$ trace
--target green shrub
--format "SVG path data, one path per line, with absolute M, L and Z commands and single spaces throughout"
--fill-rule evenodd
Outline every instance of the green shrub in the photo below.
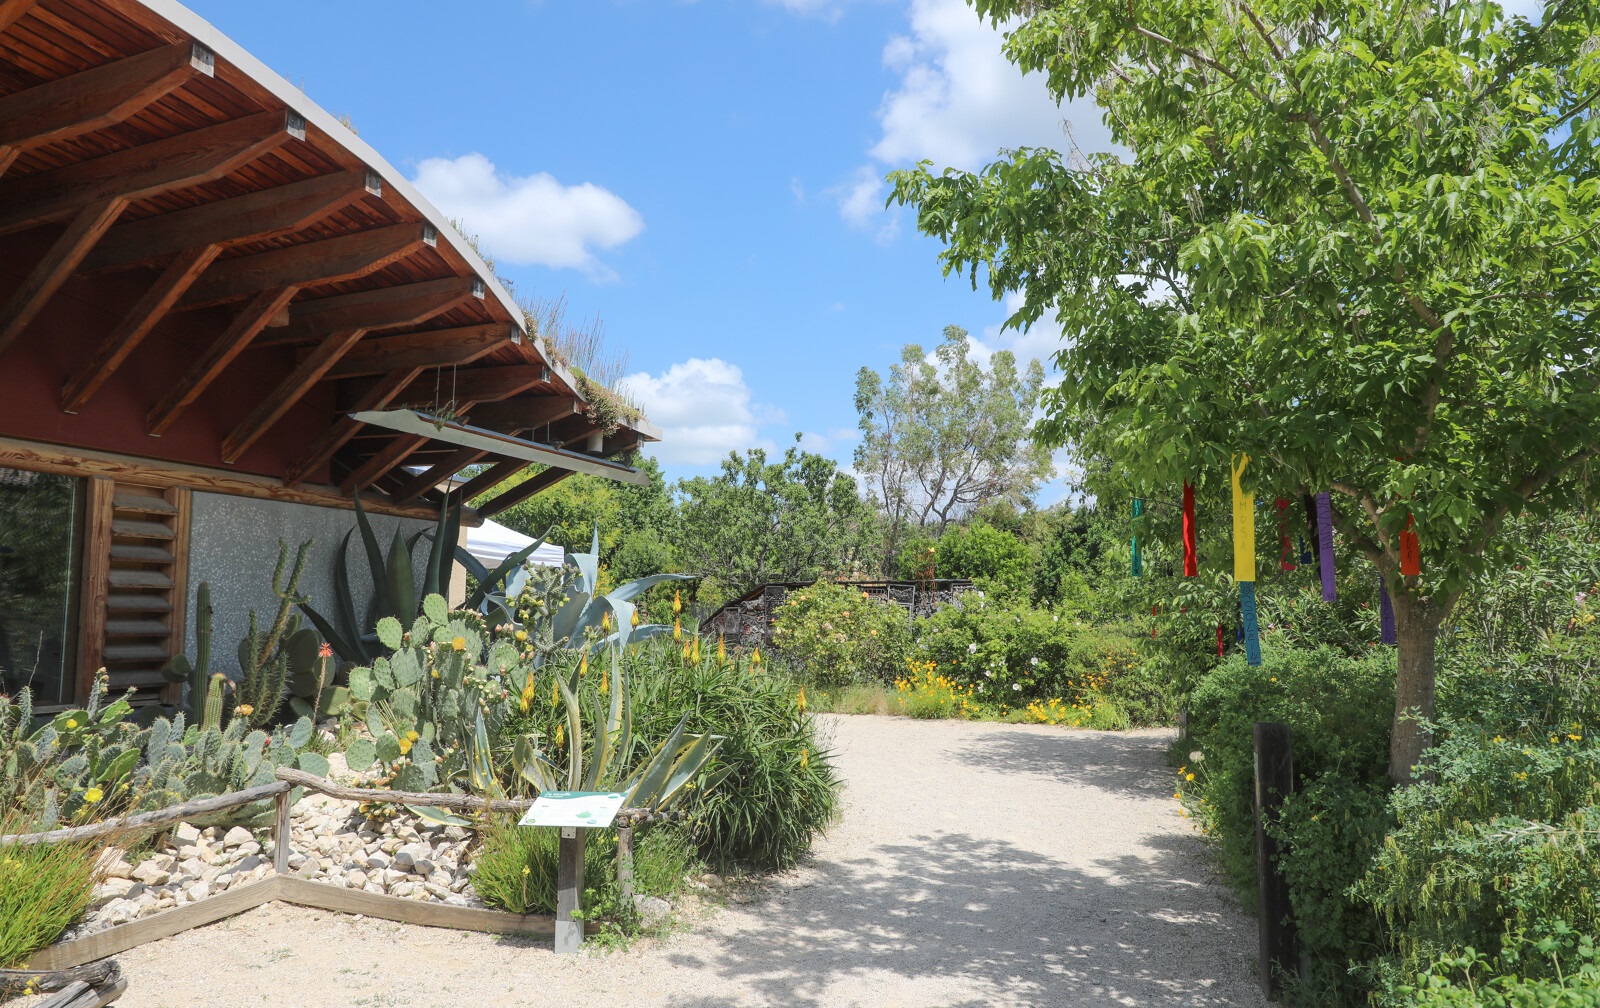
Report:
M 1434 751 L 1437 778 L 1398 790 L 1392 800 L 1398 823 L 1356 891 L 1378 911 L 1393 934 L 1395 962 L 1404 974 L 1480 952 L 1507 974 L 1556 981 L 1584 957 L 1579 948 L 1584 936 L 1600 933 L 1600 860 L 1591 848 L 1600 829 L 1600 746 L 1579 726 L 1542 729 L 1536 737 L 1490 737 L 1470 726 L 1455 726 Z M 1433 966 L 1432 973 L 1465 983 L 1466 975 Z
M 936 575 L 941 578 L 969 578 L 989 594 L 1026 599 L 1031 595 L 1036 558 L 1025 542 L 1014 535 L 983 522 L 974 522 L 967 525 L 951 525 L 939 538 L 936 548 Z
M 896 687 L 905 715 L 915 719 L 943 719 L 972 717 L 979 712 L 973 698 L 974 687 L 964 687 L 937 673 L 933 662 L 929 661 L 919 663 L 912 661 L 909 667 L 909 675 L 896 681 Z
M 787 663 L 805 675 L 827 684 L 841 684 L 863 681 L 889 682 L 903 672 L 910 637 L 909 618 L 905 609 L 893 604 L 869 599 L 865 594 L 847 586 L 822 582 L 791 593 L 779 610 L 775 627 L 775 643 Z
M 1113 699 L 1138 723 L 1161 722 L 1169 711 L 1164 688 L 1142 669 L 1137 641 L 1114 627 L 1089 626 L 1065 612 L 1034 608 L 1024 602 L 967 596 L 920 622 L 914 653 L 918 660 L 933 661 L 938 672 L 957 683 L 974 687 L 977 701 L 1010 708 L 1024 708 L 1029 702 L 1059 699 L 1070 705 Z
M 473 866 L 473 887 L 485 902 L 513 913 L 555 914 L 558 882 L 559 829 L 518 826 L 506 819 L 485 830 Z M 661 824 L 635 831 L 634 894 L 666 897 L 681 889 L 695 861 L 693 845 L 683 832 L 670 824 Z M 617 837 L 615 830 L 584 830 L 584 914 L 590 919 L 632 920 L 630 910 L 620 906 L 616 867 Z
M 834 817 L 838 782 L 812 716 L 800 706 L 800 686 L 786 674 L 763 665 L 754 670 L 745 662 L 720 660 L 709 647 L 699 662 L 684 661 L 680 647 L 659 638 L 629 649 L 625 658 L 634 695 L 635 735 L 641 744 L 655 745 L 687 714 L 687 730 L 724 736 L 713 766 L 732 770 L 712 791 L 690 798 L 690 825 L 702 856 L 717 867 L 741 865 L 761 870 L 791 866 Z
M 1190 765 L 1201 825 L 1216 840 L 1221 860 L 1247 907 L 1255 904 L 1254 777 L 1253 724 L 1258 721 L 1287 723 L 1293 732 L 1296 795 L 1286 804 L 1281 829 L 1288 846 L 1282 860 L 1297 920 L 1303 921 L 1302 948 L 1311 956 L 1316 979 L 1334 999 L 1354 997 L 1345 975 L 1350 959 L 1375 952 L 1380 939 L 1371 910 L 1346 893 L 1363 873 L 1386 828 L 1388 734 L 1393 707 L 1394 655 L 1388 648 L 1353 659 L 1332 648 L 1309 650 L 1280 646 L 1264 650 L 1262 666 L 1249 666 L 1241 655 L 1228 659 L 1203 680 L 1193 694 L 1190 718 L 1191 745 L 1203 757 Z
M 1513 974 L 1493 975 L 1494 965 L 1477 952 L 1441 961 L 1413 981 L 1390 984 L 1379 1000 L 1391 1008 L 1600 1008 L 1600 964 L 1591 938 L 1580 941 L 1578 964 L 1559 979 L 1530 979 Z

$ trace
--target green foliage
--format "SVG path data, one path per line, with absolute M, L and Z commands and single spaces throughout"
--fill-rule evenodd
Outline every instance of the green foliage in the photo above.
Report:
M 519 827 L 509 822 L 498 822 L 482 832 L 482 845 L 474 856 L 473 888 L 487 904 L 515 913 L 552 914 L 556 911 L 559 835 L 554 829 Z M 634 833 L 634 892 L 639 895 L 666 897 L 680 890 L 695 861 L 692 841 L 672 825 L 659 825 Z M 612 919 L 626 924 L 633 921 L 632 908 L 620 907 L 616 865 L 617 838 L 614 830 L 585 830 L 584 905 L 585 919 Z
M 1135 9 L 1089 1 L 973 0 L 981 16 L 1010 25 L 1005 51 L 1021 70 L 1041 72 L 1057 98 L 1094 97 L 1125 157 L 1017 150 L 978 173 L 895 172 L 895 199 L 917 207 L 919 228 L 945 242 L 945 270 L 985 277 L 994 296 L 1021 295 L 1009 324 L 1022 329 L 1048 315 L 1073 339 L 1054 358 L 1065 379 L 1045 392 L 1041 437 L 1115 466 L 1141 495 L 1173 494 L 1185 479 L 1222 501 L 1232 454 L 1252 457 L 1246 485 L 1264 498 L 1335 488 L 1339 529 L 1391 580 L 1403 650 L 1401 695 L 1431 718 L 1434 638 L 1455 600 L 1477 575 L 1502 568 L 1495 538 L 1505 519 L 1594 497 L 1592 432 L 1600 418 L 1591 300 L 1600 280 L 1600 119 L 1591 112 L 1600 58 L 1590 42 L 1600 22 L 1594 5 L 1547 5 L 1537 27 L 1495 5 L 1309 4 L 1264 0 L 1242 14 L 1235 5 L 1154 0 Z M 1395 718 L 1390 776 L 1403 780 L 1428 741 L 1415 719 Z M 1399 578 L 1398 533 L 1414 520 L 1424 560 L 1420 578 Z
M 328 762 L 309 748 L 314 738 L 313 725 L 306 719 L 271 733 L 250 729 L 244 718 L 235 718 L 223 729 L 214 724 L 187 725 L 182 713 L 169 720 L 158 716 L 142 729 L 128 719 L 133 710 L 126 697 L 104 704 L 104 677 L 97 678 L 85 708 L 66 711 L 36 725 L 28 690 L 12 698 L 0 696 L 0 806 L 26 810 L 48 829 L 59 824 L 98 820 L 129 811 L 147 810 L 270 782 L 278 766 L 291 766 L 325 775 Z M 217 821 L 242 822 L 258 820 L 272 813 L 270 800 L 223 813 Z
M 1034 557 L 1028 546 L 1017 536 L 980 521 L 975 521 L 964 525 L 951 524 L 934 543 L 922 538 L 911 539 L 901 551 L 898 563 L 898 576 L 907 580 L 925 579 L 930 569 L 937 578 L 971 579 L 987 593 L 1009 596 L 1027 597 L 1033 589 Z
M 333 561 L 334 609 L 331 617 L 311 607 L 308 600 L 297 601 L 300 609 L 344 661 L 369 664 L 381 653 L 378 640 L 366 629 L 385 617 L 408 621 L 417 617 L 423 597 L 441 594 L 448 582 L 450 563 L 458 557 L 460 509 L 443 503 L 422 572 L 420 593 L 411 553 L 420 533 L 408 543 L 397 526 L 386 555 L 380 547 L 357 494 L 354 503 L 356 527 L 347 532 Z M 353 592 L 349 554 L 351 539 L 359 533 L 373 590 L 370 601 L 359 600 Z M 492 591 L 493 585 L 480 585 L 480 592 Z
M 1183 786 L 1195 800 L 1200 825 L 1216 840 L 1222 863 L 1248 907 L 1255 904 L 1255 879 L 1253 723 L 1263 720 L 1288 724 L 1293 734 L 1296 793 L 1284 809 L 1283 834 L 1288 843 L 1281 865 L 1291 881 L 1291 898 L 1297 920 L 1303 922 L 1302 943 L 1321 982 L 1342 984 L 1349 958 L 1374 951 L 1380 939 L 1374 916 L 1346 892 L 1362 875 L 1389 822 L 1383 805 L 1387 791 L 1387 730 L 1393 706 L 1394 656 L 1388 648 L 1356 659 L 1331 648 L 1303 650 L 1279 646 L 1264 649 L 1262 666 L 1252 667 L 1236 654 L 1207 675 L 1192 695 L 1189 725 L 1192 748 L 1201 754 L 1187 766 Z
M 1579 938 L 1578 954 L 1560 979 L 1527 979 L 1513 974 L 1493 975 L 1495 964 L 1476 952 L 1441 960 L 1413 982 L 1393 982 L 1378 1001 L 1388 1008 L 1600 1008 L 1600 960 L 1590 937 Z
M 918 623 L 914 655 L 933 662 L 940 673 L 962 685 L 975 687 L 980 702 L 1020 709 L 1032 701 L 1062 700 L 1069 705 L 1116 699 L 1135 723 L 1166 723 L 1172 711 L 1164 686 L 1147 677 L 1138 651 L 1142 645 L 1118 627 L 1086 624 L 1070 611 L 1035 608 L 1018 599 L 998 600 L 969 594 Z
M 0 846 L 0 969 L 19 968 L 36 952 L 52 944 L 88 908 L 94 887 L 103 874 L 96 865 L 106 846 L 103 842 L 18 845 Z M 8 807 L 0 817 L 0 835 L 36 832 L 32 818 Z M 0 988 L 0 998 L 11 992 Z
M 1464 984 L 1467 973 L 1444 969 L 1439 963 L 1477 952 L 1488 958 L 1500 972 L 1555 981 L 1589 955 L 1580 954 L 1582 939 L 1600 933 L 1600 860 L 1593 855 L 1594 835 L 1600 831 L 1600 744 L 1580 725 L 1568 724 L 1510 736 L 1489 737 L 1471 726 L 1458 726 L 1435 750 L 1436 782 L 1414 784 L 1395 793 L 1393 804 L 1398 822 L 1357 889 L 1392 932 L 1397 964 L 1407 973 L 1423 968 Z
M 743 458 L 731 453 L 715 477 L 698 477 L 680 482 L 681 508 L 679 550 L 684 567 L 705 573 L 711 603 L 717 604 L 768 582 L 796 582 L 855 571 L 875 541 L 878 525 L 870 505 L 861 499 L 854 480 L 841 472 L 834 461 L 791 446 L 778 461 L 770 461 L 762 449 L 750 449 Z
M 774 641 L 784 661 L 808 677 L 827 685 L 868 681 L 889 682 L 904 672 L 910 641 L 910 616 L 904 608 L 887 602 L 873 600 L 852 587 L 821 582 L 790 593 L 777 614 Z
M 715 788 L 692 797 L 684 808 L 702 856 L 716 866 L 744 865 L 758 870 L 792 866 L 834 817 L 838 782 L 813 719 L 799 704 L 799 684 L 763 665 L 758 671 L 745 661 L 719 658 L 708 649 L 699 661 L 687 660 L 672 641 L 659 638 L 632 647 L 624 654 L 635 712 L 634 734 L 643 746 L 657 744 L 686 716 L 686 730 L 722 736 L 716 762 L 727 774 Z
M 900 363 L 891 367 L 887 378 L 864 366 L 857 374 L 855 401 L 862 438 L 854 453 L 855 467 L 883 513 L 888 530 L 880 563 L 886 573 L 899 559 L 903 537 L 911 530 L 928 529 L 937 535 L 981 504 L 997 501 L 1024 503 L 1053 471 L 1048 452 L 1027 438 L 1043 380 L 1043 366 L 1031 360 L 1021 370 L 1011 351 L 995 351 L 985 368 L 974 358 L 967 332 L 958 326 L 946 326 L 941 344 L 930 354 L 920 345 L 903 346 Z

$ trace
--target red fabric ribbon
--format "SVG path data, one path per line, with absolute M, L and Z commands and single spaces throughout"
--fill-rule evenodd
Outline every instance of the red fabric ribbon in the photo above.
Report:
M 1192 577 L 1197 575 L 1197 558 L 1196 531 L 1194 509 L 1194 487 L 1187 481 L 1183 482 L 1182 521 L 1182 538 L 1184 561 L 1184 577 Z
M 1408 513 L 1406 528 L 1399 535 L 1400 570 L 1402 575 L 1408 577 L 1419 576 L 1421 572 L 1420 561 L 1420 544 L 1417 534 L 1411 531 L 1414 523 L 1414 517 Z
M 1216 631 L 1216 644 L 1217 656 L 1222 659 L 1225 655 L 1225 641 L 1224 626 L 1219 622 Z

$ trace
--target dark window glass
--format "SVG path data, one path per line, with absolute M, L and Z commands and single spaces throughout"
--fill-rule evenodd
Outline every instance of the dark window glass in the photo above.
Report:
M 35 705 L 63 704 L 74 702 L 75 587 L 83 501 L 83 481 L 71 477 L 0 468 L 0 686 L 7 694 L 31 686 Z

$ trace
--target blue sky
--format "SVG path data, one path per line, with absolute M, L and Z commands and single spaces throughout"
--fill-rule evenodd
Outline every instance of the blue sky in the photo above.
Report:
M 907 212 L 882 210 L 885 172 L 926 159 L 976 169 L 1004 145 L 1064 145 L 1063 117 L 1083 147 L 1103 147 L 1105 133 L 1095 109 L 1057 109 L 1036 77 L 1024 78 L 999 55 L 1000 37 L 959 0 L 499 0 L 487 3 L 190 0 L 191 7 L 331 112 L 348 117 L 359 133 L 448 214 L 465 220 L 521 295 L 566 298 L 569 320 L 601 319 L 611 344 L 629 353 L 628 386 L 667 435 L 655 452 L 672 477 L 710 472 L 730 449 L 782 447 L 803 431 L 807 446 L 849 464 L 855 436 L 854 374 L 863 365 L 886 370 L 906 341 L 935 345 L 945 324 L 963 325 L 987 345 L 1045 358 L 1057 333 L 998 334 L 1006 309 L 960 279 L 940 277 L 936 243 L 916 235 Z M 1041 504 L 1061 496 L 1053 484 Z

